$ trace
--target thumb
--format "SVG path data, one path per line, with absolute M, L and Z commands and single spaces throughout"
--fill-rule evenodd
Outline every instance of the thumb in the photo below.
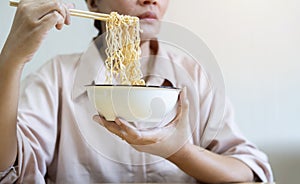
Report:
M 185 87 L 183 87 L 180 93 L 179 100 L 179 110 L 181 111 L 178 111 L 182 114 L 186 114 L 184 113 L 188 112 L 189 106 L 189 102 L 187 96 L 187 88 Z

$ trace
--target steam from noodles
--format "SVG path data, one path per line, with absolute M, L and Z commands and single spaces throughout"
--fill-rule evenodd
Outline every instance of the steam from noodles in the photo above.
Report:
M 106 37 L 107 47 L 105 51 L 107 56 L 105 63 L 107 70 L 106 75 L 106 79 L 109 84 L 113 84 L 113 79 L 115 79 L 118 83 L 126 85 L 145 85 L 145 82 L 142 78 L 142 73 L 140 69 L 140 63 L 139 61 L 141 53 L 140 44 L 140 27 L 138 18 L 126 15 L 120 15 L 116 12 L 112 12 L 106 22 Z

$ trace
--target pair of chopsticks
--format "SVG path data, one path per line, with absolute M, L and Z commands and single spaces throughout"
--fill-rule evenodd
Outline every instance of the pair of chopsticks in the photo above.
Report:
M 80 17 L 94 19 L 103 21 L 107 21 L 110 15 L 108 14 L 101 13 L 97 13 L 93 12 L 80 10 L 74 9 L 69 9 L 70 13 L 71 16 L 75 16 Z M 14 0 L 10 0 L 9 2 L 10 6 L 18 7 L 17 6 L 19 5 L 19 1 Z

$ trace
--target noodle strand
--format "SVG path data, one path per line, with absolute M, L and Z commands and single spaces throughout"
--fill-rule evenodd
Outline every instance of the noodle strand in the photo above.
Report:
M 112 12 L 109 18 L 106 22 L 106 37 L 107 47 L 105 51 L 107 56 L 105 63 L 107 69 L 106 76 L 106 80 L 109 84 L 113 84 L 113 79 L 114 79 L 121 84 L 126 85 L 145 85 L 145 82 L 142 78 L 142 73 L 140 69 L 140 61 L 139 61 L 141 53 L 140 46 L 140 27 L 138 18 L 126 15 L 120 15 L 116 12 Z

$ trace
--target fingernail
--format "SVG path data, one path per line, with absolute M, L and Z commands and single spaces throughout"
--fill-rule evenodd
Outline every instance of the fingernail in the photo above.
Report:
M 116 124 L 120 126 L 122 123 L 121 123 L 119 118 L 116 118 L 115 120 Z
M 98 123 L 103 126 L 103 124 L 102 120 L 99 115 L 94 115 L 93 118 L 93 120 L 97 122 Z

